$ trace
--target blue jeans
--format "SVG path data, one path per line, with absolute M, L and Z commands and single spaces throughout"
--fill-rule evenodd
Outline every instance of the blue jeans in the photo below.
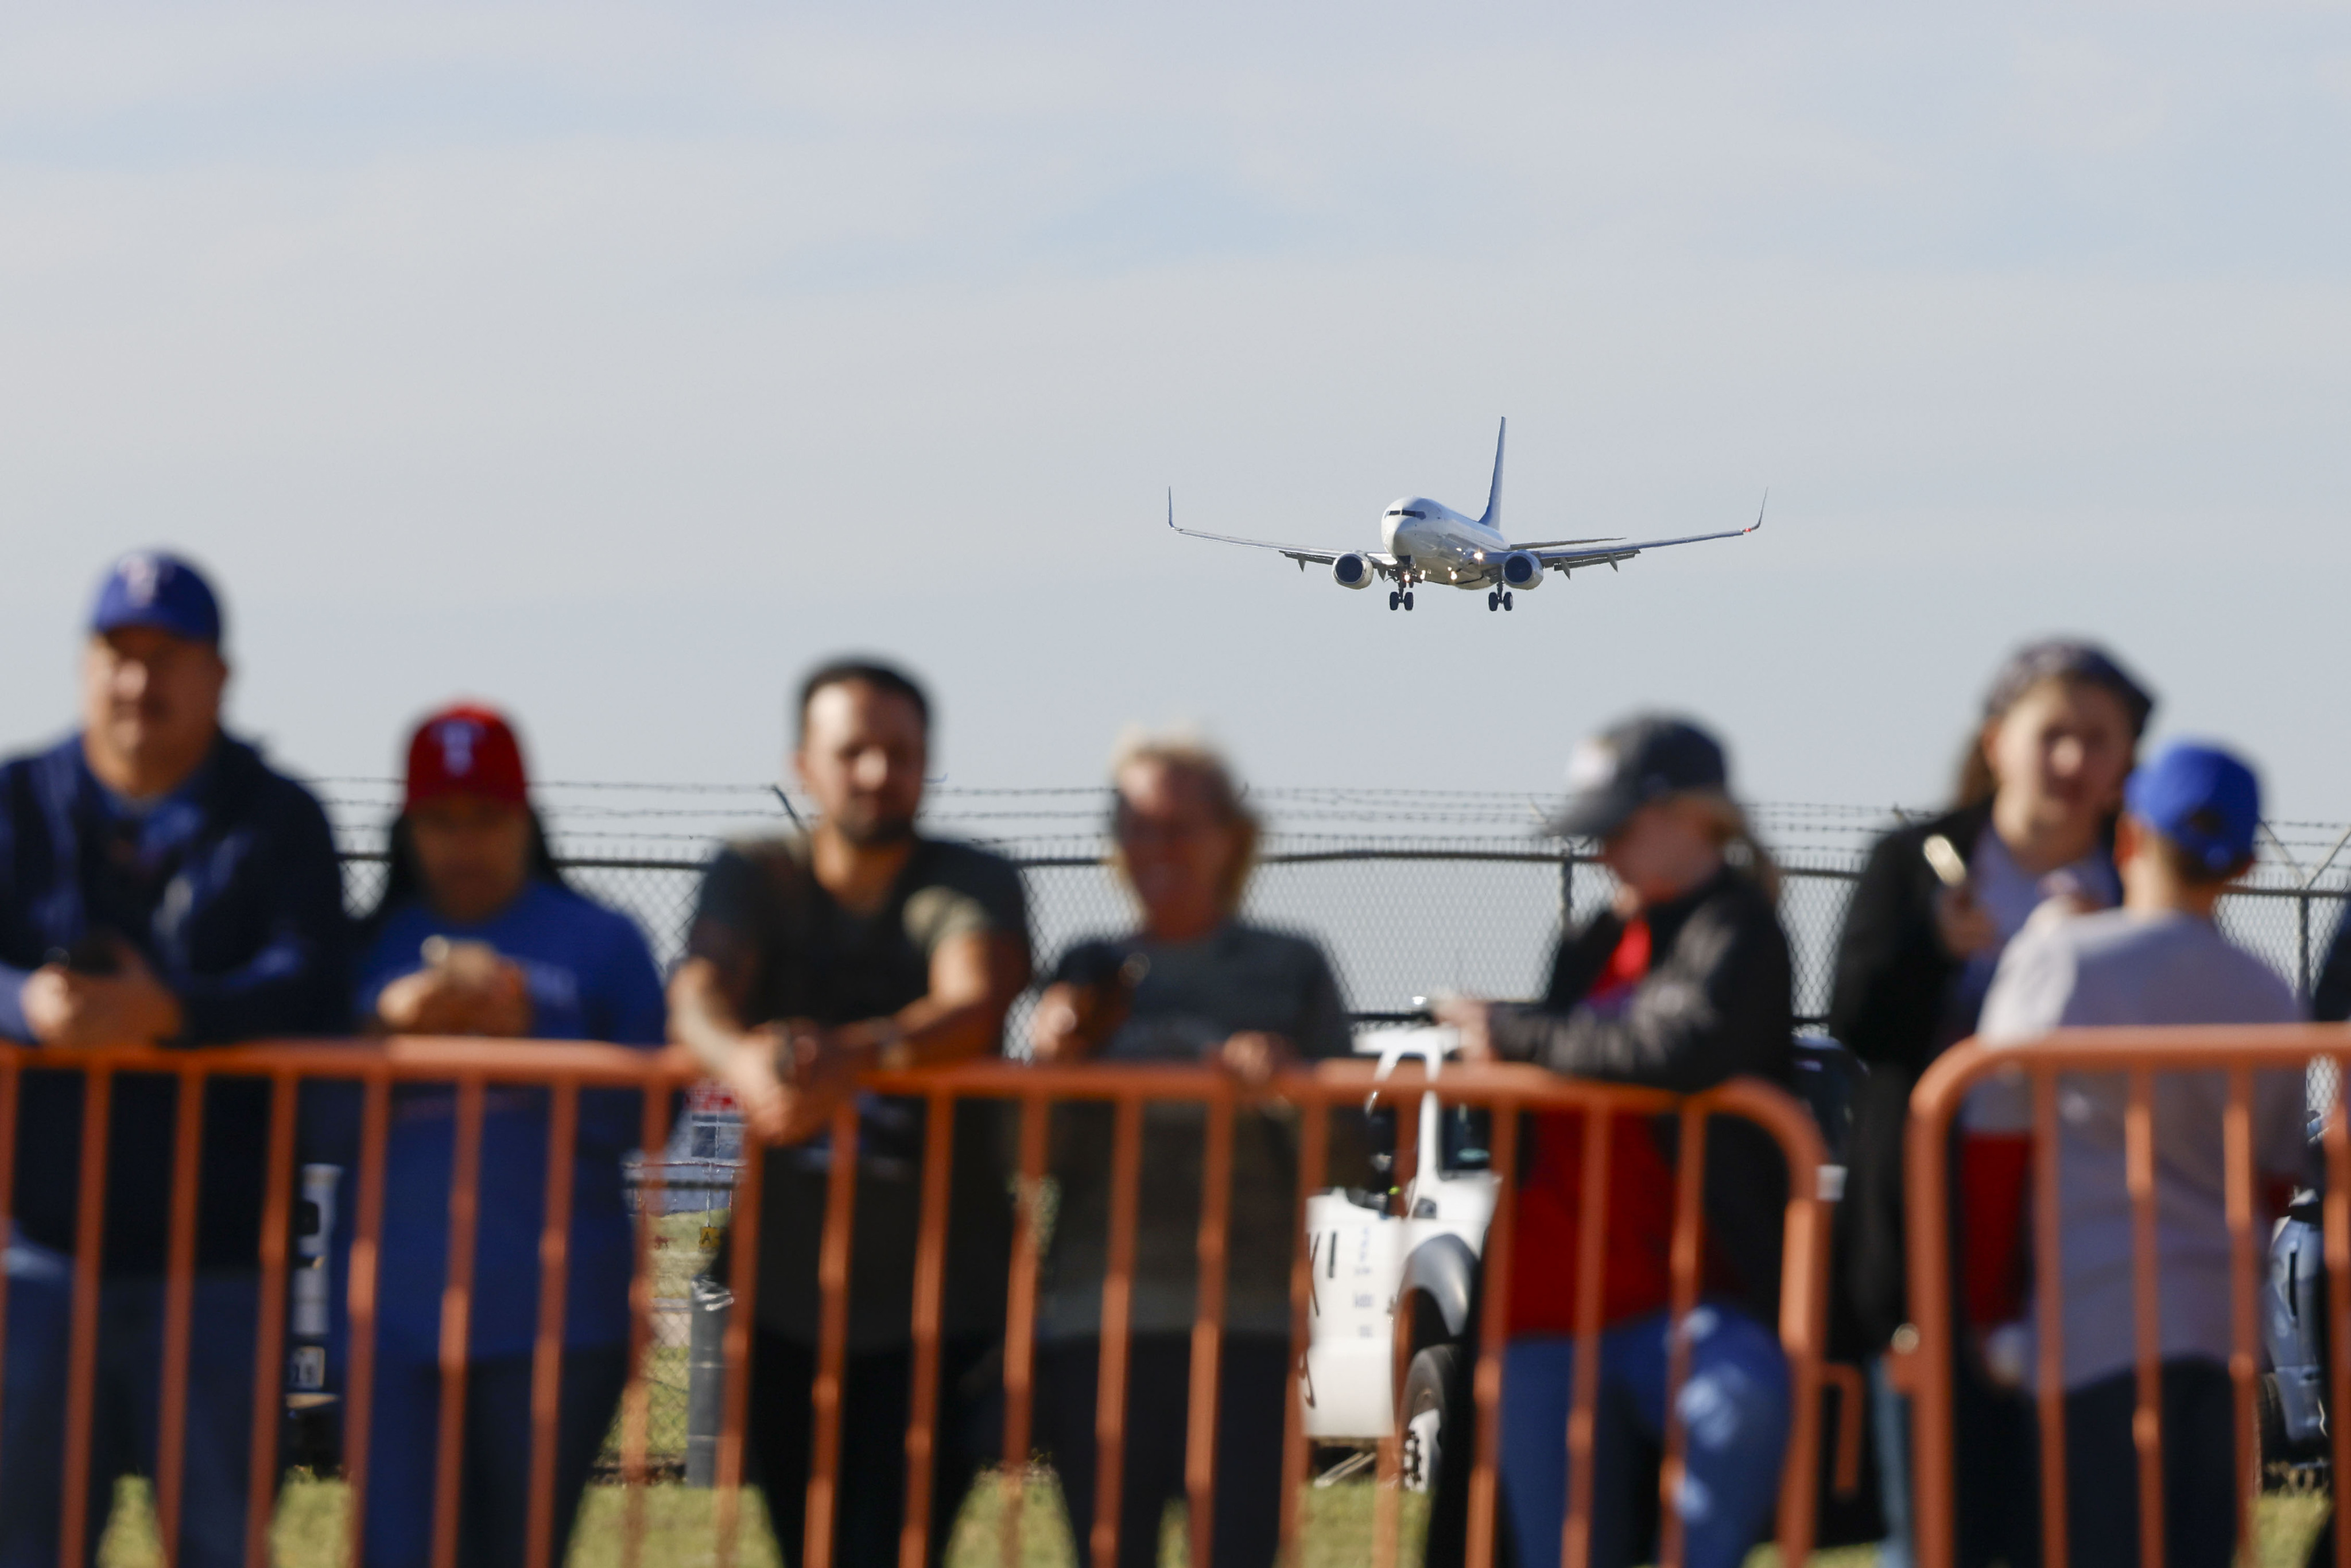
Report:
M 1684 1477 L 1677 1504 L 1684 1526 L 1687 1568 L 1736 1568 L 1768 1530 L 1777 1499 L 1792 1402 L 1785 1358 L 1775 1335 L 1736 1308 L 1710 1302 L 1691 1314 L 1689 1373 L 1676 1402 L 1684 1434 Z M 1603 1333 L 1594 1430 L 1593 1568 L 1623 1568 L 1649 1560 L 1650 1542 L 1635 1539 L 1641 1498 L 1664 1439 L 1668 1313 L 1657 1312 L 1619 1324 Z M 1514 1338 L 1507 1347 L 1501 1403 L 1499 1471 L 1520 1568 L 1557 1568 L 1567 1509 L 1567 1433 L 1575 1348 L 1572 1336 Z
M 477 1358 L 467 1366 L 459 1506 L 459 1563 L 466 1568 L 503 1568 L 525 1561 L 532 1451 L 530 1354 Z M 438 1363 L 388 1354 L 378 1360 L 372 1394 L 364 1560 L 367 1568 L 422 1568 L 432 1560 L 441 1384 Z M 568 1349 L 561 1359 L 554 1468 L 553 1562 L 560 1563 L 593 1463 L 612 1422 L 627 1375 L 625 1346 Z
M 54 1568 L 59 1554 L 73 1260 L 19 1239 L 8 1245 L 5 1390 L 0 1390 L 0 1568 Z M 257 1275 L 242 1271 L 200 1271 L 195 1281 L 189 1347 L 183 1475 L 178 1562 L 184 1568 L 238 1568 L 243 1563 L 253 1418 L 254 1360 L 259 1291 Z M 157 1278 L 132 1278 L 101 1284 L 85 1538 L 88 1561 L 94 1563 L 118 1477 L 154 1474 L 158 1439 L 164 1287 Z

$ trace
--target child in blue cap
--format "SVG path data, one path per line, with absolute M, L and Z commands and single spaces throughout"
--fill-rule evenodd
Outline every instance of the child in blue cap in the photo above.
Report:
M 2126 1074 L 2069 1073 L 2063 1077 L 2056 1149 L 2033 1150 L 2031 1082 L 2019 1074 L 1985 1082 L 1967 1103 L 1967 1313 L 1992 1376 L 2028 1383 L 2036 1367 L 2030 1316 L 2023 1313 L 2025 1198 L 2032 1159 L 2055 1157 L 2059 1171 L 2069 1555 L 2076 1568 L 2129 1568 L 2139 1562 L 2131 1199 L 2125 1166 Z M 2213 912 L 2228 885 L 2252 865 L 2261 813 L 2259 783 L 2248 765 L 2218 746 L 2174 743 L 2129 779 L 2114 854 L 2125 892 L 2120 908 L 2089 915 L 2045 904 L 2005 950 L 1983 1009 L 1979 1039 L 2023 1050 L 2054 1028 L 2103 1025 L 2269 1024 L 2299 1021 L 2303 1008 L 2284 980 L 2219 932 Z M 2232 1557 L 2238 1518 L 2233 1403 L 2228 1364 L 2231 1345 L 2223 1128 L 2228 1077 L 2209 1071 L 2158 1074 L 2151 1103 L 2157 1161 L 2165 1555 L 2173 1568 L 2224 1568 Z M 2254 1078 L 2254 1155 L 2279 1208 L 2304 1155 L 2304 1088 L 2300 1072 L 2271 1071 Z

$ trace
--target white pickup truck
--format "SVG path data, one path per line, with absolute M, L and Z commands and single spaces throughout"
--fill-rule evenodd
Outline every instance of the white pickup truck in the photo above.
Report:
M 1395 1201 L 1378 1207 L 1343 1189 L 1316 1194 L 1306 1204 L 1312 1289 L 1307 1355 L 1301 1373 L 1307 1435 L 1315 1443 L 1364 1448 L 1345 1470 L 1369 1463 L 1371 1445 L 1394 1434 L 1400 1408 L 1404 1414 L 1403 1480 L 1410 1490 L 1426 1490 L 1434 1476 L 1447 1416 L 1468 1406 L 1468 1365 L 1459 1343 L 1468 1328 L 1478 1260 L 1495 1199 L 1496 1178 L 1488 1167 L 1487 1113 L 1472 1107 L 1442 1105 L 1437 1093 L 1423 1091 L 1416 1105 L 1393 1109 L 1416 1115 L 1418 1160 Z M 1406 1057 L 1420 1059 L 1435 1079 L 1456 1039 L 1451 1029 L 1424 1026 L 1370 1031 L 1357 1038 L 1357 1052 L 1379 1057 L 1381 1078 Z M 1393 1371 L 1400 1358 L 1407 1369 L 1400 1399 Z

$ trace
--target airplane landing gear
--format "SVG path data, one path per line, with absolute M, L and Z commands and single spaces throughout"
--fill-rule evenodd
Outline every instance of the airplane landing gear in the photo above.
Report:
M 1408 589 L 1404 591 L 1402 598 L 1402 606 L 1405 611 L 1409 612 L 1414 608 L 1414 593 Z
M 1506 612 L 1513 609 L 1513 595 L 1507 591 L 1501 593 L 1501 607 Z
M 1391 591 L 1387 597 L 1388 606 L 1392 612 L 1398 609 L 1402 596 L 1398 591 Z
M 1498 592 L 1489 591 L 1488 596 L 1488 605 L 1489 612 L 1495 612 L 1499 602 L 1500 596 Z

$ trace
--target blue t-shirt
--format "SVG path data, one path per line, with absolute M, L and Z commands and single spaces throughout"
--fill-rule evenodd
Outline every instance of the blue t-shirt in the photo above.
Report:
M 565 889 L 535 879 L 513 903 L 490 920 L 468 926 L 443 921 L 419 900 L 386 918 L 359 968 L 358 1013 L 370 1017 L 384 986 L 422 967 L 421 946 L 430 936 L 486 944 L 522 967 L 530 993 L 535 1037 L 655 1047 L 666 1037 L 664 990 L 645 940 L 629 918 Z M 535 1340 L 549 1124 L 548 1092 L 491 1084 L 486 1099 L 470 1339 L 475 1357 L 526 1353 Z M 394 1090 L 388 1142 L 380 1275 L 379 1337 L 386 1354 L 430 1358 L 436 1354 L 448 1242 L 448 1204 L 455 1145 L 455 1093 L 446 1087 L 415 1083 Z M 626 1340 L 634 1239 L 624 1201 L 622 1155 L 640 1143 L 642 1103 L 634 1092 L 605 1089 L 581 1092 L 566 1305 L 568 1346 L 605 1345 Z M 355 1180 L 358 1147 L 356 1102 L 340 1108 L 341 1161 Z M 335 1243 L 339 1271 L 347 1266 L 350 1226 L 345 1223 Z M 331 1298 L 340 1317 L 346 1286 L 340 1280 Z M 341 1204 L 349 1213 L 357 1193 L 348 1189 Z

